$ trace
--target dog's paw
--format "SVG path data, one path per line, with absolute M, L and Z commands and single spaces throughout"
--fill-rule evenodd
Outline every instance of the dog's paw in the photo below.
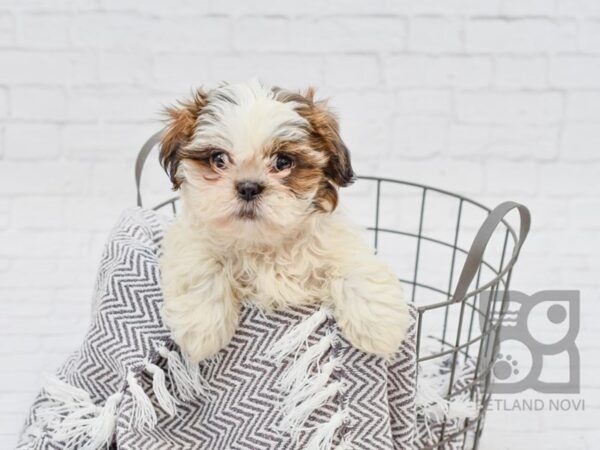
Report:
M 162 313 L 165 323 L 171 330 L 173 339 L 192 362 L 197 363 L 216 354 L 229 343 L 234 334 L 238 324 L 238 308 L 234 301 L 223 299 L 216 301 L 205 301 L 196 293 L 192 292 L 170 300 L 163 305 Z
M 341 279 L 334 280 L 332 284 L 332 292 L 334 307 L 334 316 L 343 335 L 353 346 L 365 352 L 388 358 L 392 357 L 399 349 L 406 335 L 410 322 L 410 316 L 408 306 L 404 298 L 402 287 L 395 277 L 385 273 L 373 273 L 367 274 L 359 274 Z

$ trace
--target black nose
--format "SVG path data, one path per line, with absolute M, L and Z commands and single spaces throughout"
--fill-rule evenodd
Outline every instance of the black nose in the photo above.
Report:
M 243 200 L 248 201 L 252 200 L 260 194 L 265 187 L 255 182 L 244 181 L 244 182 L 237 183 L 236 187 L 238 194 Z

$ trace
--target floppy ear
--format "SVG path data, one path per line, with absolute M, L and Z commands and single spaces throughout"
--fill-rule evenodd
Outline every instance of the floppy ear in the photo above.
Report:
M 338 119 L 328 106 L 326 100 L 316 101 L 314 99 L 315 89 L 309 88 L 304 95 L 308 103 L 308 111 L 303 114 L 308 121 L 311 127 L 313 145 L 326 153 L 328 157 L 328 162 L 324 170 L 325 174 L 329 180 L 339 187 L 344 187 L 350 184 L 354 181 L 355 175 L 351 163 L 350 154 L 348 149 L 340 137 Z
M 192 139 L 197 120 L 201 110 L 206 105 L 207 99 L 207 95 L 202 89 L 198 89 L 194 94 L 191 100 L 179 101 L 177 105 L 167 108 L 165 112 L 167 116 L 165 130 L 161 138 L 160 161 L 164 169 L 169 176 L 175 190 L 179 188 L 183 180 L 179 178 L 177 173 L 181 159 L 181 149 Z

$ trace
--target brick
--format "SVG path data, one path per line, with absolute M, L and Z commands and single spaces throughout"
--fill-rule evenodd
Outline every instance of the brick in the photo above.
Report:
M 544 189 L 543 193 L 550 195 L 563 197 L 577 195 L 588 197 L 600 194 L 600 185 L 598 181 L 600 178 L 600 166 L 570 163 L 571 164 L 565 163 L 543 166 L 541 170 L 541 184 Z
M 402 50 L 406 43 L 406 26 L 403 19 L 398 17 L 371 17 L 367 20 L 350 17 L 332 17 L 328 18 L 303 18 L 295 20 L 291 23 L 290 29 L 291 49 L 296 51 L 305 52 L 352 51 L 363 51 L 378 50 L 395 51 Z
M 487 154 L 487 149 L 490 143 L 490 127 L 479 125 L 455 124 L 451 124 L 449 128 L 447 144 L 447 151 L 452 156 L 464 157 L 465 156 L 481 158 Z
M 23 45 L 29 48 L 60 49 L 68 47 L 70 43 L 69 32 L 70 27 L 68 15 L 51 13 L 24 14 L 20 21 L 21 37 Z
M 567 94 L 566 109 L 566 119 L 571 120 L 596 121 L 600 120 L 600 91 L 572 91 Z
M 499 0 L 457 0 L 450 2 L 441 2 L 437 0 L 422 0 L 417 2 L 410 0 L 398 0 L 390 3 L 388 8 L 400 14 L 465 14 L 469 15 L 480 14 L 486 15 L 499 13 Z
M 500 4 L 500 13 L 504 15 L 519 17 L 520 16 L 529 16 L 533 15 L 542 16 L 551 16 L 556 14 L 556 2 L 553 0 L 522 0 L 518 1 L 508 0 L 502 0 Z
M 408 50 L 418 52 L 457 52 L 462 50 L 462 41 L 461 36 L 462 28 L 460 19 L 455 17 L 451 18 L 445 17 L 416 17 L 410 21 Z
M 597 123 L 592 124 L 586 123 L 567 123 L 562 135 L 561 146 L 561 154 L 567 160 L 572 160 L 589 161 L 600 160 L 600 125 Z
M 20 198 L 13 202 L 13 211 L 12 215 L 14 227 L 21 229 L 57 229 L 64 228 L 67 224 L 64 201 L 61 197 L 35 196 Z
M 278 51 L 288 49 L 290 39 L 289 32 L 289 20 L 283 17 L 243 17 L 235 22 L 233 28 L 233 44 L 235 49 L 243 51 Z
M 68 120 L 77 121 L 87 121 L 122 122 L 126 121 L 135 122 L 141 122 L 145 120 L 156 120 L 159 116 L 159 112 L 163 109 L 162 105 L 144 91 L 136 89 L 129 89 L 118 88 L 101 90 L 95 89 L 75 90 L 70 92 Z
M 99 161 L 114 160 L 127 161 L 132 163 L 140 147 L 151 134 L 159 129 L 159 123 L 146 125 L 122 124 L 107 124 L 102 126 L 82 124 L 66 126 L 64 132 L 64 146 L 66 155 L 69 159 L 83 161 Z
M 41 162 L 34 164 L 24 164 L 20 162 L 11 161 L 0 164 L 0 195 L 51 194 L 60 194 L 69 195 L 86 193 L 89 177 L 89 168 L 88 164 L 57 162 Z
M 12 116 L 17 119 L 34 120 L 40 120 L 52 122 L 56 122 L 64 120 L 66 113 L 66 96 L 64 91 L 60 88 L 44 87 L 16 87 L 11 90 L 12 102 Z
M 384 64 L 384 75 L 387 83 L 394 87 L 463 87 L 473 89 L 490 86 L 492 77 L 492 61 L 486 57 L 456 56 L 442 56 L 438 57 L 418 55 L 397 55 L 387 58 Z
M 210 80 L 227 80 L 231 82 L 247 80 L 261 74 L 261 79 L 265 82 L 284 86 L 289 89 L 305 88 L 310 85 L 322 85 L 322 74 L 320 61 L 313 56 L 302 56 L 286 54 L 245 54 L 237 56 L 216 56 L 212 59 Z M 189 80 L 194 85 L 198 85 L 198 80 Z
M 98 10 L 99 6 L 99 0 L 19 0 L 19 9 L 28 12 L 64 12 L 83 11 Z
M 600 15 L 600 4 L 594 0 L 560 0 L 557 4 L 557 13 L 563 15 L 581 15 L 583 14 L 592 16 L 596 16 Z
M 539 181 L 538 169 L 537 164 L 520 162 L 500 162 L 492 160 L 485 164 L 485 189 L 486 193 L 507 195 L 505 194 L 517 194 L 521 196 L 525 194 L 531 195 L 537 192 Z
M 152 72 L 158 85 L 164 89 L 177 90 L 186 95 L 193 89 L 204 85 L 208 86 L 214 84 L 219 80 L 228 78 L 221 74 L 219 69 L 215 78 L 212 77 L 210 68 L 205 59 L 197 57 L 191 54 L 179 54 L 161 53 L 153 56 L 152 61 Z
M 275 0 L 258 0 L 250 4 L 243 0 L 220 0 L 210 2 L 209 9 L 210 13 L 238 15 L 256 14 L 291 16 L 298 15 L 314 15 L 315 11 L 319 11 L 320 14 L 339 14 L 342 10 L 346 15 L 355 14 L 389 14 L 391 4 L 385 0 L 374 0 L 367 2 L 358 2 L 351 0 L 332 0 L 327 2 L 323 2 L 318 0 L 308 0 L 291 4 L 286 2 L 282 2 Z
M 560 133 L 560 125 L 544 126 L 529 126 L 516 123 L 513 125 L 501 125 L 492 127 L 489 140 L 488 155 L 506 159 L 531 159 L 541 161 L 549 161 L 557 159 L 559 151 L 558 140 Z
M 84 48 L 97 48 L 109 50 L 119 50 L 123 51 L 143 48 L 154 33 L 166 38 L 167 33 L 161 33 L 157 26 L 157 21 L 151 20 L 148 16 L 132 13 L 119 13 L 85 12 L 78 15 L 72 26 L 72 37 L 74 46 Z
M 562 96 L 558 93 L 528 93 L 514 92 L 508 93 L 490 92 L 486 93 L 480 92 L 464 92 L 457 95 L 457 112 L 459 119 L 466 122 L 490 124 L 499 123 L 515 123 L 542 124 L 557 123 L 562 117 Z
M 56 83 L 58 84 L 63 83 L 71 70 L 70 54 L 66 53 L 55 53 L 39 51 L 24 52 L 15 50 L 7 50 L 0 53 L 0 66 L 2 69 L 0 72 L 0 83 L 41 83 L 45 84 Z
M 167 51 L 171 53 L 186 52 L 192 52 L 201 58 L 207 55 L 231 50 L 231 22 L 229 18 L 216 16 L 210 17 L 196 17 L 189 17 L 177 18 L 176 24 L 168 21 L 163 21 L 153 25 L 147 37 L 149 42 L 144 44 L 156 52 Z M 164 29 L 160 30 L 162 25 Z
M 338 111 L 340 118 L 341 135 L 351 151 L 354 160 L 367 158 L 372 161 L 373 149 L 377 149 L 378 153 L 384 155 L 390 148 L 390 128 L 393 100 L 389 95 L 375 91 L 363 90 L 359 92 L 350 92 L 337 94 L 331 101 L 331 106 Z
M 192 2 L 185 0 L 173 0 L 167 3 L 160 0 L 145 0 L 143 6 L 136 0 L 102 0 L 102 8 L 109 11 L 126 12 L 139 12 L 141 9 L 144 12 L 167 17 L 176 16 L 184 16 L 191 13 L 196 14 L 200 11 L 208 11 L 210 4 L 210 0 L 199 0 Z
M 375 85 L 379 82 L 379 65 L 378 60 L 374 56 L 360 55 L 349 55 L 337 56 L 326 58 L 324 66 L 324 76 L 325 84 L 336 89 L 364 87 L 369 87 Z
M 0 198 L 0 230 L 8 228 L 10 224 L 11 220 L 11 203 L 9 199 L 5 198 Z M 0 259 L 0 270 L 2 270 L 1 268 L 6 266 L 7 262 L 5 261 L 2 263 Z
M 484 181 L 482 165 L 480 163 L 469 161 L 446 161 L 439 159 L 433 164 L 431 160 L 425 159 L 423 160 L 407 160 L 397 161 L 385 160 L 381 162 L 377 174 L 383 177 L 388 177 L 420 183 L 432 185 L 436 187 L 455 191 L 461 194 L 479 194 L 483 191 Z
M 75 257 L 84 255 L 86 250 L 87 235 L 84 233 L 77 233 L 64 231 L 36 230 L 23 230 L 18 232 L 14 231 L 9 231 L 5 233 L 6 242 L 0 250 L 0 254 L 7 256 L 18 257 L 21 255 L 26 255 L 31 258 L 40 257 L 49 257 L 59 259 L 62 257 Z M 56 268 L 56 262 L 49 261 L 49 268 Z
M 15 45 L 16 41 L 16 29 L 14 16 L 8 13 L 1 12 L 0 15 L 0 47 L 7 47 Z
M 85 230 L 105 232 L 105 230 L 110 229 L 117 220 L 121 211 L 132 206 L 134 198 L 133 197 L 98 197 L 91 201 L 87 201 L 81 198 L 74 198 L 68 199 L 66 207 L 66 214 L 69 219 L 69 228 L 75 230 Z
M 542 57 L 501 57 L 496 58 L 495 67 L 494 85 L 499 87 L 512 89 L 516 88 L 539 89 L 546 88 L 547 84 L 548 72 L 546 60 Z
M 581 88 L 590 87 L 600 87 L 600 57 L 570 55 L 568 56 L 559 56 L 555 57 L 550 60 L 550 82 L 552 86 L 563 87 Z
M 466 27 L 466 47 L 468 52 L 511 53 L 526 53 L 568 51 L 577 51 L 577 27 L 573 21 L 557 21 L 545 19 L 526 19 L 510 20 L 491 18 L 476 18 L 468 21 Z
M 434 117 L 399 117 L 394 120 L 393 127 L 393 142 L 394 154 L 401 158 L 426 158 L 439 154 L 444 146 L 447 132 L 448 123 L 446 118 Z
M 33 160 L 54 159 L 59 154 L 60 146 L 59 128 L 55 125 L 47 125 L 11 124 L 6 127 L 5 138 L 5 155 L 6 159 L 17 160 Z
M 8 94 L 6 89 L 0 89 L 0 121 L 1 119 L 5 119 L 8 117 L 9 111 Z
M 101 196 L 110 196 L 117 201 L 122 202 L 128 200 L 132 203 L 135 196 L 133 178 L 133 168 L 131 163 L 116 163 L 95 163 L 92 169 L 93 194 Z
M 413 89 L 409 90 L 404 90 L 396 92 L 396 101 L 395 112 L 408 115 L 419 114 L 450 114 L 452 109 L 452 93 L 448 90 L 436 90 Z
M 586 52 L 593 52 L 597 53 L 600 52 L 600 18 L 592 20 L 586 20 L 582 22 L 581 27 L 580 33 L 581 49 Z
M 600 223 L 598 220 L 598 211 L 600 211 L 600 199 L 579 199 L 575 198 L 571 200 L 568 212 L 568 216 L 575 229 L 591 229 L 596 230 L 600 229 Z
M 131 52 L 111 51 L 109 52 L 104 52 L 100 55 L 96 75 L 100 82 L 108 84 L 121 84 L 138 85 L 142 84 L 146 85 L 150 83 L 152 76 L 150 58 L 145 57 L 142 53 L 133 51 Z

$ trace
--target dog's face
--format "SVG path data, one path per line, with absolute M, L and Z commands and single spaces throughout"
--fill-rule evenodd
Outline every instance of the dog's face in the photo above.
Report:
M 246 83 L 222 86 L 208 92 L 198 91 L 192 99 L 168 110 L 168 124 L 162 138 L 161 159 L 176 189 L 181 188 L 185 209 L 208 226 L 215 226 L 222 231 L 235 233 L 241 238 L 266 240 L 270 234 L 296 230 L 310 215 L 334 211 L 337 204 L 337 189 L 352 182 L 353 175 L 348 151 L 340 138 L 338 122 L 323 102 L 316 102 L 310 89 L 303 95 L 265 86 L 255 80 Z

